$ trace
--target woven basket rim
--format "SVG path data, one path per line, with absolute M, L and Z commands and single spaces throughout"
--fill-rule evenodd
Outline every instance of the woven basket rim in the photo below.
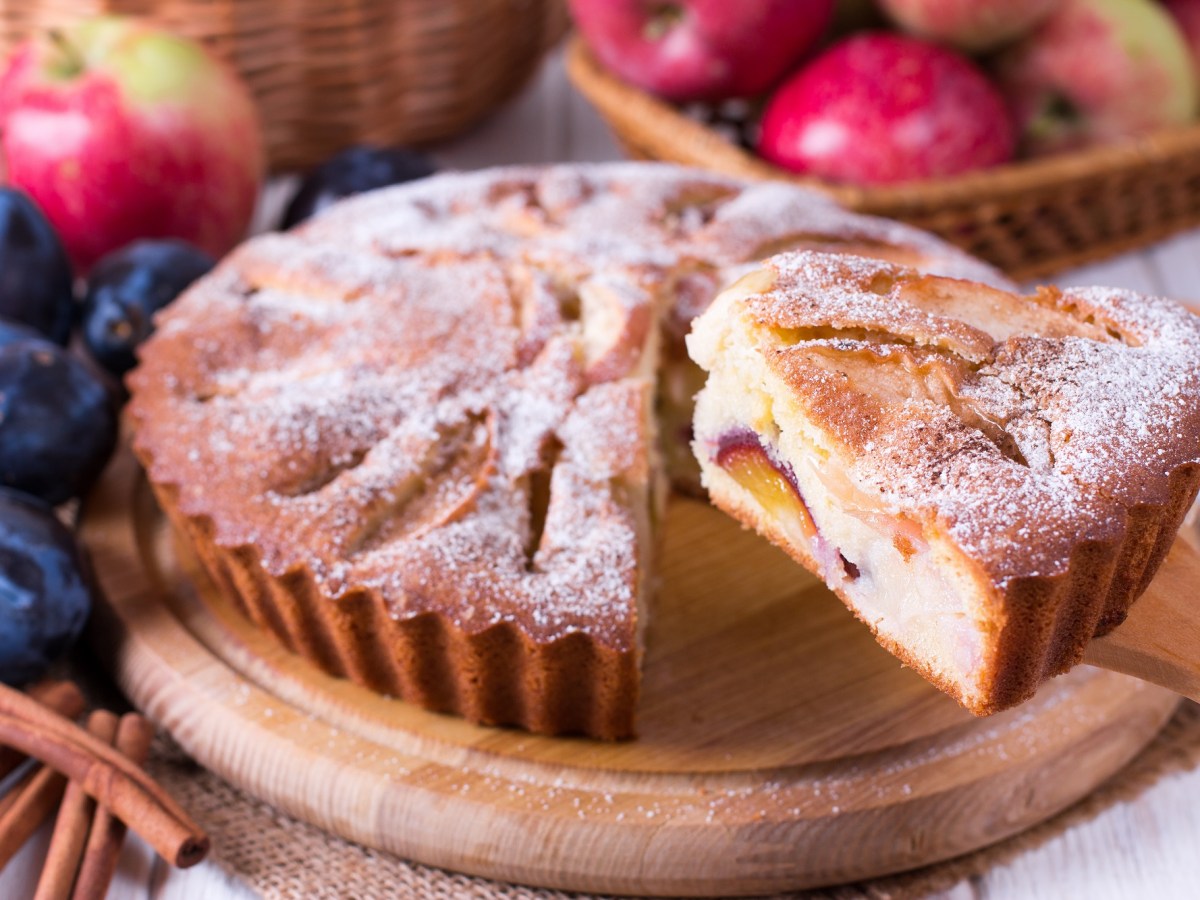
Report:
M 733 144 L 670 104 L 623 81 L 601 67 L 577 33 L 571 36 L 567 51 L 567 71 L 572 82 L 620 136 L 644 147 L 670 147 L 672 158 L 746 178 L 784 180 L 819 189 L 851 208 L 868 208 L 880 214 L 900 215 L 913 211 L 925 213 L 935 209 L 978 207 L 994 200 L 1010 201 L 1015 195 L 1060 190 L 1073 183 L 1097 181 L 1148 166 L 1161 166 L 1183 155 L 1200 154 L 1200 124 L 1165 129 L 1130 141 L 1041 158 L 1020 160 L 955 176 L 886 186 L 853 186 L 795 174 L 772 164 Z

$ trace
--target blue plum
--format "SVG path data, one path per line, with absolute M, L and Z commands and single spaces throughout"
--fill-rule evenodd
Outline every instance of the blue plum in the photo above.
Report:
M 306 177 L 285 211 L 281 225 L 282 229 L 288 229 L 342 198 L 374 189 L 418 179 L 434 174 L 436 168 L 429 158 L 417 152 L 403 148 L 380 148 L 357 144 L 330 158 Z
M 11 685 L 21 685 L 42 677 L 50 665 L 73 645 L 87 620 L 92 604 L 92 584 L 85 561 L 71 531 L 61 523 L 48 504 L 14 491 L 0 488 L 0 680 Z
M 82 339 L 90 354 L 100 365 L 119 378 L 136 364 L 135 348 L 153 332 L 153 315 L 169 304 L 192 283 L 212 269 L 216 261 L 209 255 L 185 241 L 168 239 L 138 241 L 103 257 L 91 271 L 83 306 Z
M 114 448 L 117 435 L 117 410 L 108 389 L 83 361 L 56 345 L 43 340 L 13 342 L 0 348 L 0 486 L 16 488 L 54 505 L 86 492 L 103 469 Z
M 59 237 L 35 203 L 25 193 L 12 188 L 0 187 L 0 316 L 29 326 L 56 343 L 65 345 L 70 337 L 75 311 L 72 268 Z

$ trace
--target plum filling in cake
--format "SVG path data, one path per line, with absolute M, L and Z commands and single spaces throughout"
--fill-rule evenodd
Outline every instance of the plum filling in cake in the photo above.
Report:
M 779 460 L 771 449 L 765 446 L 756 434 L 747 429 L 735 429 L 724 433 L 716 443 L 712 455 L 713 461 L 744 489 L 752 495 L 765 512 L 771 516 L 781 529 L 801 540 L 810 542 L 825 572 L 839 570 L 846 581 L 856 580 L 861 574 L 859 567 L 841 552 L 822 539 L 790 465 L 785 461 Z
M 795 528 L 804 539 L 815 538 L 817 531 L 790 466 L 784 462 L 777 461 L 763 445 L 756 434 L 745 428 L 724 433 L 715 445 L 713 460 L 740 485 L 752 494 L 765 511 L 790 530 Z

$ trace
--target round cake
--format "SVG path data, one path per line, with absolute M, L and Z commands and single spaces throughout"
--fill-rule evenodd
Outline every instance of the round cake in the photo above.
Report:
M 688 449 L 692 393 L 703 377 L 687 358 L 682 336 L 719 291 L 763 257 L 790 248 L 848 251 L 954 276 L 1004 285 L 1001 275 L 919 230 L 842 211 L 820 195 L 778 183 L 746 184 L 664 165 L 620 164 L 450 174 L 344 201 L 300 228 L 246 242 L 163 314 L 129 381 L 133 445 L 165 510 L 218 589 L 259 626 L 322 669 L 408 701 L 484 723 L 613 739 L 634 734 L 642 633 L 651 599 L 656 528 L 668 481 L 695 490 L 695 467 Z

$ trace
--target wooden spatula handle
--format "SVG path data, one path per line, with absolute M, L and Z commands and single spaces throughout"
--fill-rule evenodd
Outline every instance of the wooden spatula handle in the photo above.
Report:
M 1109 634 L 1093 640 L 1084 652 L 1084 663 L 1130 675 L 1167 688 L 1200 703 L 1200 554 L 1183 538 L 1177 540 L 1145 594 L 1135 602 L 1125 622 Z

